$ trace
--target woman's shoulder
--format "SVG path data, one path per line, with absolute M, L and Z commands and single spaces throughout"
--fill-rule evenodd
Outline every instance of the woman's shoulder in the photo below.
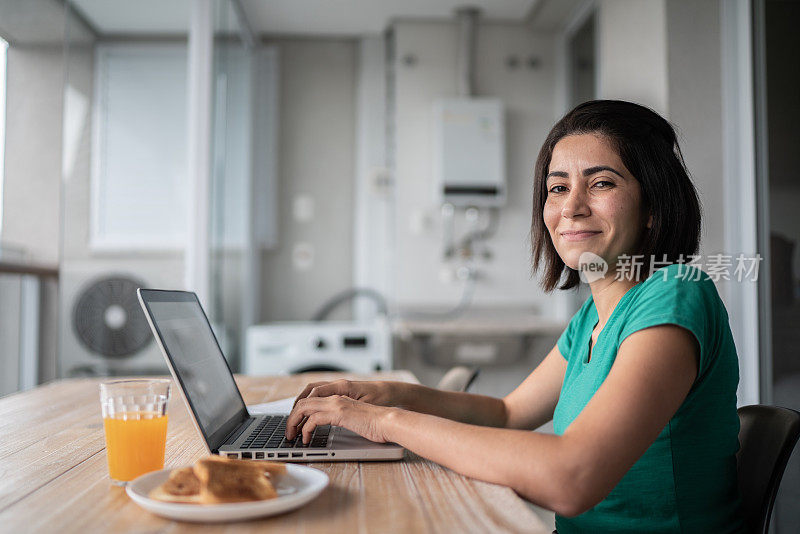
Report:
M 648 279 L 641 283 L 636 293 L 627 306 L 620 327 L 622 340 L 633 332 L 649 327 L 664 324 L 672 324 L 684 327 L 692 332 L 700 343 L 701 347 L 707 347 L 717 339 L 721 331 L 729 326 L 727 312 L 714 283 L 709 275 L 697 267 L 684 264 L 673 264 L 654 271 Z
M 673 263 L 656 270 L 642 283 L 646 284 L 655 285 L 661 282 L 665 282 L 675 284 L 691 284 L 704 285 L 708 283 L 714 284 L 710 276 L 697 266 L 683 263 Z
M 663 298 L 676 298 L 694 300 L 706 300 L 714 304 L 722 304 L 719 294 L 712 278 L 698 267 L 686 264 L 674 263 L 656 270 L 641 284 L 638 293 L 640 297 L 644 297 L 648 300 Z

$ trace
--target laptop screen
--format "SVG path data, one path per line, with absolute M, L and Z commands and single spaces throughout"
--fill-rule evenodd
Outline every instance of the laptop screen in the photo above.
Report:
M 233 378 L 231 371 L 195 294 L 190 292 L 149 290 L 143 289 L 139 293 L 165 350 L 173 371 L 179 381 L 185 396 L 210 448 L 216 451 L 223 441 L 248 415 L 244 402 Z

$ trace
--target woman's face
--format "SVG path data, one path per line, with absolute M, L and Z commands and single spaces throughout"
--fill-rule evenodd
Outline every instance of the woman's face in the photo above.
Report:
M 593 134 L 564 136 L 554 147 L 546 181 L 547 195 L 543 218 L 557 252 L 567 266 L 578 270 L 579 257 L 585 252 L 591 252 L 602 258 L 609 266 L 609 272 L 613 272 L 619 255 L 624 254 L 633 255 L 644 226 L 641 208 L 641 189 L 639 183 L 623 164 L 618 154 L 603 137 Z

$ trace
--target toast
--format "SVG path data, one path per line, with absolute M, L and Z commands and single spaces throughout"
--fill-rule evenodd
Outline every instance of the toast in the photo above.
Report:
M 208 459 L 198 461 L 194 468 L 195 473 L 201 483 L 200 496 L 201 502 L 210 503 L 242 502 L 268 499 L 277 497 L 277 493 L 267 477 L 261 469 L 254 466 L 240 465 Z
M 201 485 L 192 467 L 187 467 L 173 470 L 166 481 L 149 493 L 149 497 L 155 499 L 168 502 L 195 503 L 200 503 L 200 493 Z
M 274 482 L 279 480 L 287 471 L 286 463 L 275 462 L 260 460 L 245 460 L 224 458 L 217 455 L 213 455 L 202 459 L 197 463 L 204 462 L 213 462 L 219 464 L 225 464 L 233 466 L 239 466 L 254 470 L 266 475 Z
M 194 466 L 173 470 L 167 480 L 161 485 L 150 492 L 149 497 L 158 500 L 170 502 L 205 504 L 244 502 L 276 498 L 277 493 L 273 485 L 287 470 L 285 464 L 263 461 L 253 461 L 223 458 L 218 456 L 209 456 L 198 461 Z

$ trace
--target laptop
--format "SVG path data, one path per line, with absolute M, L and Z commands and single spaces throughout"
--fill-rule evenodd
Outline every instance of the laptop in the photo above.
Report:
M 284 434 L 287 414 L 251 414 L 246 406 L 208 320 L 194 292 L 142 289 L 138 289 L 137 293 L 149 325 L 187 404 L 195 426 L 204 440 L 209 452 L 231 458 L 248 459 L 267 459 L 296 462 L 366 460 L 397 460 L 403 457 L 404 449 L 397 444 L 375 443 L 341 427 L 331 426 L 320 426 L 316 428 L 308 445 L 304 445 L 300 437 L 292 441 L 286 440 Z

